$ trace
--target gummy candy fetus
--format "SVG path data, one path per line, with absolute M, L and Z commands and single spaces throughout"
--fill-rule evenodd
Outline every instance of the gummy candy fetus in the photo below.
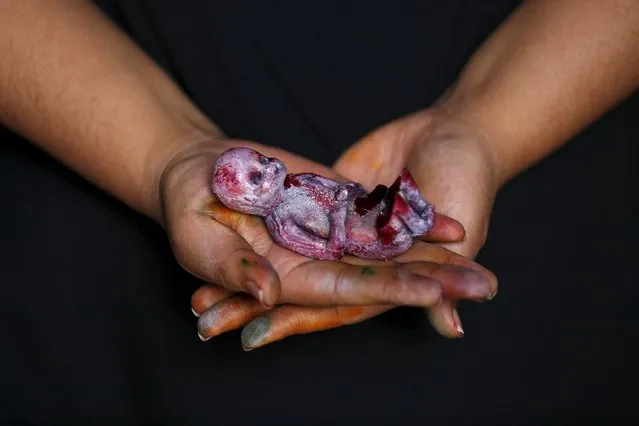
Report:
M 433 206 L 423 198 L 409 171 L 405 169 L 390 187 L 379 185 L 368 194 L 361 185 L 351 182 L 340 182 L 311 173 L 287 174 L 285 165 L 279 159 L 267 157 L 250 148 L 231 148 L 218 157 L 212 183 L 212 189 L 215 195 L 226 207 L 239 212 L 263 217 L 270 234 L 276 243 L 290 250 L 314 259 L 338 260 L 346 253 L 365 259 L 388 260 L 400 255 L 410 248 L 414 238 L 428 233 L 433 227 L 435 215 Z

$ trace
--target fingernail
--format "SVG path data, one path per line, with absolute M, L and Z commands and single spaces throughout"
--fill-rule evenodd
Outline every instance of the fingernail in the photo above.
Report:
M 262 289 L 258 289 L 257 293 L 258 295 L 258 297 L 257 297 L 261 304 L 268 307 L 271 307 L 266 305 L 268 304 L 264 302 L 264 294 Z
M 489 301 L 495 298 L 497 294 L 496 290 L 495 292 L 494 292 L 487 297 L 488 302 Z
M 219 305 L 217 305 L 207 311 L 198 319 L 197 324 L 198 334 L 203 341 L 209 340 L 217 335 L 220 318 L 219 313 Z M 201 332 L 205 332 L 209 337 L 203 339 Z
M 201 341 L 205 342 L 211 338 L 209 336 L 208 338 L 203 336 L 202 336 L 198 331 L 198 336 Z
M 246 285 L 249 290 L 254 297 L 265 307 L 269 309 L 272 308 L 273 304 L 269 302 L 265 301 L 264 292 L 263 288 L 258 287 L 256 283 L 252 281 L 248 281 Z
M 257 285 L 254 281 L 247 281 L 246 286 L 251 294 L 258 300 L 262 303 L 263 303 L 263 290 L 259 287 Z
M 464 335 L 464 331 L 461 325 L 461 320 L 457 311 L 458 310 L 453 310 L 453 319 L 455 327 L 458 333 L 460 333 L 461 336 L 460 337 Z
M 268 331 L 270 327 L 270 318 L 267 316 L 263 316 L 255 319 L 247 324 L 242 331 L 241 338 L 242 345 L 245 351 L 253 349 L 262 343 L 267 336 Z
M 199 318 L 200 316 L 191 306 L 191 310 L 194 316 Z

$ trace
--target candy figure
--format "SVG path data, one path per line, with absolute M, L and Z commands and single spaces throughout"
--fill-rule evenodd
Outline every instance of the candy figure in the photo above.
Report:
M 267 157 L 250 148 L 231 148 L 218 157 L 211 187 L 217 198 L 227 207 L 239 212 L 263 217 L 274 241 L 281 246 L 311 258 L 327 260 L 338 260 L 346 253 L 365 259 L 388 260 L 401 254 L 410 248 L 415 237 L 425 235 L 432 229 L 435 217 L 434 208 L 422 196 L 409 171 L 405 169 L 390 187 L 379 185 L 368 194 L 361 185 L 351 182 L 340 182 L 311 173 L 288 174 L 285 166 L 279 159 Z

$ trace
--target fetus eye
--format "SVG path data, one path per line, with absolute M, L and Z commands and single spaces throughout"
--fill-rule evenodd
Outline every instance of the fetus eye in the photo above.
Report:
M 261 183 L 262 179 L 262 173 L 259 171 L 254 171 L 256 172 L 251 172 L 249 175 L 249 181 L 254 185 L 258 185 Z
M 263 156 L 260 156 L 259 161 L 262 165 L 266 165 L 269 161 L 267 157 Z

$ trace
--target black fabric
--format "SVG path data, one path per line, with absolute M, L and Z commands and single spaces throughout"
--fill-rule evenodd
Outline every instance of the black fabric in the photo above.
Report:
M 451 342 L 435 335 L 420 310 L 402 308 L 355 326 L 290 339 L 244 354 L 236 332 L 202 343 L 197 338 L 188 298 L 198 284 L 176 265 L 163 232 L 8 131 L 0 132 L 0 330 L 3 342 L 0 352 L 0 424 L 310 425 L 503 425 L 630 424 L 639 419 L 634 403 L 638 352 L 631 347 L 639 325 L 635 297 L 639 274 L 636 266 L 638 221 L 636 182 L 639 98 L 634 96 L 548 159 L 510 183 L 498 196 L 488 242 L 478 260 L 498 274 L 502 291 L 492 303 L 461 305 L 466 338 Z M 329 165 L 348 145 L 368 131 L 396 117 L 431 104 L 451 82 L 475 48 L 516 6 L 516 1 L 265 1 L 101 0 L 97 3 L 174 77 L 205 112 L 230 135 L 277 145 Z

